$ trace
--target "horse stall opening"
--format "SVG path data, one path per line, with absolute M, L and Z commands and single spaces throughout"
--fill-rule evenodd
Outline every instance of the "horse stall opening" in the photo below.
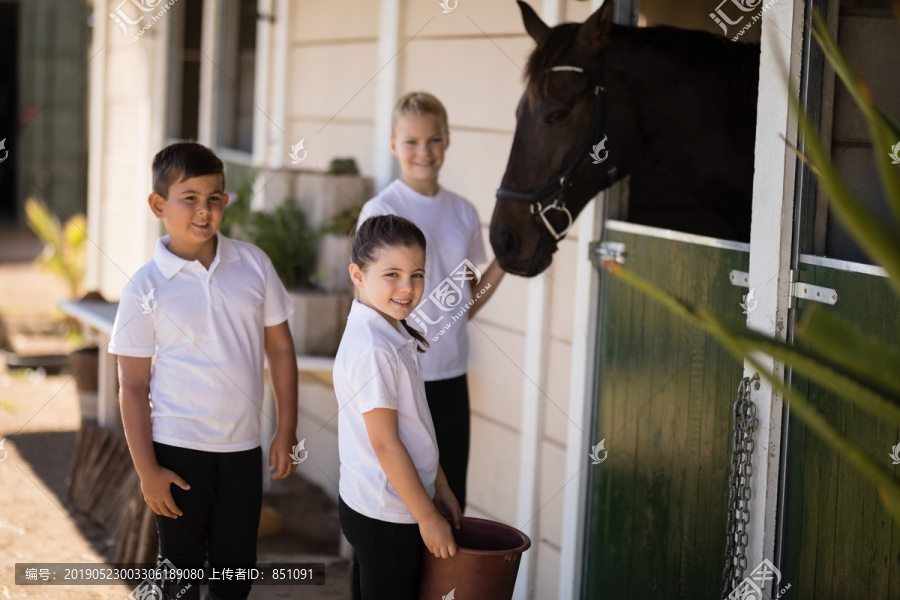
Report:
M 593 440 L 604 440 L 608 458 L 589 473 L 583 598 L 720 598 L 722 592 L 733 437 L 732 413 L 744 367 L 711 337 L 622 281 L 601 271 L 600 284 Z M 599 249 L 608 255 L 623 252 L 625 267 L 671 293 L 715 313 L 740 319 L 746 309 L 748 290 L 732 281 L 732 273 L 748 272 L 750 212 L 759 50 L 753 43 L 729 46 L 703 69 L 709 79 L 694 82 L 721 90 L 730 88 L 729 110 L 706 124 L 722 133 L 719 150 L 692 148 L 699 126 L 693 123 L 692 108 L 709 118 L 712 112 L 697 105 L 680 109 L 681 123 L 670 127 L 671 145 L 683 151 L 666 155 L 684 168 L 647 158 L 635 165 L 626 184 L 610 190 Z M 715 3 L 690 2 L 674 11 L 671 2 L 641 1 L 637 22 L 651 26 L 667 24 L 721 35 L 720 27 L 708 16 Z M 728 188 L 707 178 L 702 193 L 689 191 L 695 171 L 686 164 L 711 163 L 727 154 L 731 157 L 713 169 L 729 180 Z M 704 34 L 682 36 L 685 56 L 706 40 Z M 760 33 L 752 30 L 743 42 L 757 42 Z
M 545 25 L 530 6 L 522 5 L 524 27 L 537 45 L 527 64 L 527 89 L 517 109 L 517 127 L 491 222 L 490 241 L 500 265 L 509 273 L 531 277 L 545 271 L 574 219 L 597 193 L 630 176 L 628 202 L 608 201 L 603 242 L 624 245 L 625 266 L 659 286 L 717 312 L 740 318 L 744 290 L 732 284 L 731 271 L 747 272 L 760 45 L 729 42 L 711 31 L 616 25 L 631 18 L 630 2 L 606 2 L 582 24 Z M 713 598 L 721 592 L 725 553 L 732 406 L 742 374 L 742 363 L 729 357 L 716 343 L 625 284 L 604 274 L 600 278 L 598 361 L 592 367 L 598 380 L 593 420 L 584 428 L 594 444 L 594 464 L 588 472 L 581 598 Z M 709 10 L 698 1 L 689 3 L 699 18 L 707 19 Z

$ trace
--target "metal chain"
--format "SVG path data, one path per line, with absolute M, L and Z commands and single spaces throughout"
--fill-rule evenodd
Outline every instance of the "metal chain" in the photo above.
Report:
M 755 382 L 758 389 L 759 374 L 752 377 L 746 377 L 741 380 L 736 401 L 733 408 L 733 427 L 734 431 L 727 517 L 726 561 L 723 575 L 724 583 L 722 598 L 726 598 L 731 591 L 740 583 L 747 566 L 746 548 L 749 540 L 747 529 L 750 521 L 749 502 L 751 498 L 751 489 L 750 482 L 753 473 L 751 459 L 754 448 L 753 434 L 757 427 L 756 407 L 750 397 L 751 383 Z

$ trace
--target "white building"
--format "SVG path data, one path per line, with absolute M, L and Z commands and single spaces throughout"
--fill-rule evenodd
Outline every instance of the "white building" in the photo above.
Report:
M 485 236 L 515 127 L 514 111 L 523 88 L 522 71 L 534 43 L 524 32 L 517 4 L 510 0 L 286 0 L 162 0 L 144 14 L 131 1 L 95 0 L 90 68 L 90 119 L 88 207 L 91 247 L 87 289 L 99 289 L 107 298 L 117 298 L 128 275 L 148 260 L 161 229 L 147 208 L 152 155 L 172 140 L 192 137 L 211 147 L 227 162 L 230 174 L 251 168 L 263 169 L 262 181 L 290 170 L 289 148 L 303 138 L 308 155 L 302 167 L 326 169 L 331 158 L 352 156 L 380 190 L 396 173 L 389 150 L 390 114 L 396 96 L 411 90 L 430 90 L 447 105 L 452 139 L 441 176 L 442 183 L 475 203 L 481 217 Z M 588 259 L 587 243 L 598 237 L 601 214 L 592 204 L 560 246 L 550 270 L 532 281 L 509 276 L 470 326 L 472 427 L 468 514 L 506 522 L 526 532 L 533 541 L 520 570 L 517 598 L 579 598 L 585 570 L 586 510 L 594 430 L 597 276 Z M 762 36 L 760 119 L 757 130 L 754 212 L 749 278 L 761 304 L 750 323 L 777 336 L 774 323 L 786 321 L 790 285 L 789 262 L 796 160 L 780 136 L 796 140 L 796 125 L 782 80 L 800 81 L 804 4 L 798 1 L 776 3 L 745 39 Z M 749 531 L 748 568 L 778 554 L 780 450 L 782 403 L 765 384 L 755 395 L 764 424 L 754 457 L 754 496 L 758 513 Z M 309 475 L 336 497 L 337 460 L 333 397 L 327 387 L 313 383 L 301 385 L 300 438 L 307 437 Z M 717 2 L 666 3 L 646 1 L 643 20 L 720 30 L 707 16 Z M 545 22 L 583 21 L 602 1 L 533 0 Z M 284 199 L 280 178 L 268 186 L 258 183 L 257 206 L 270 206 Z M 824 107 L 834 111 L 833 75 L 824 76 Z M 845 20 L 851 33 L 872 25 L 865 13 Z M 620 12 L 637 21 L 637 2 L 620 1 Z M 834 4 L 829 13 L 835 28 L 839 14 Z M 687 21 L 682 5 L 697 13 Z

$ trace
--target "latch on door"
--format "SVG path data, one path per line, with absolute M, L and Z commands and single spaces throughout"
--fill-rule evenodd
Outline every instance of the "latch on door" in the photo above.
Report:
M 602 268 L 605 263 L 614 262 L 620 264 L 624 264 L 626 254 L 625 249 L 625 244 L 620 242 L 592 242 L 589 246 L 589 257 L 594 267 L 598 270 Z
M 796 271 L 792 270 L 790 275 L 791 279 L 791 292 L 792 298 L 798 298 L 833 305 L 838 301 L 838 293 L 833 289 L 801 282 L 794 281 L 796 277 Z M 738 270 L 732 270 L 728 276 L 733 285 L 740 287 L 749 287 L 749 274 Z

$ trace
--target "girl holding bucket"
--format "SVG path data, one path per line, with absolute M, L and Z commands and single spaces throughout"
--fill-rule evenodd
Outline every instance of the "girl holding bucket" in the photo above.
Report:
M 334 385 L 339 406 L 338 423 L 340 461 L 339 512 L 342 531 L 355 550 L 353 599 L 417 599 L 419 590 L 419 573 L 423 545 L 437 557 L 448 558 L 458 552 L 448 520 L 458 529 L 462 513 L 439 464 L 437 444 L 417 355 L 428 342 L 404 321 L 418 304 L 424 291 L 425 237 L 413 223 L 396 215 L 381 215 L 362 222 L 353 241 L 350 274 L 359 296 L 353 303 L 334 366 Z

